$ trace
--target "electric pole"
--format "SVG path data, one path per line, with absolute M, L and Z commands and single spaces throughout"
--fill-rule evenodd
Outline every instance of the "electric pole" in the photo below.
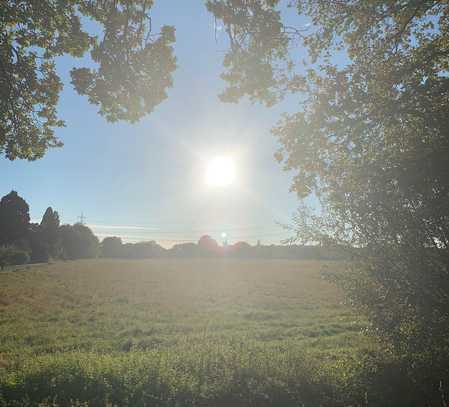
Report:
M 79 223 L 82 225 L 86 224 L 85 223 L 86 217 L 84 215 L 82 211 L 81 214 L 78 218 L 79 219 Z

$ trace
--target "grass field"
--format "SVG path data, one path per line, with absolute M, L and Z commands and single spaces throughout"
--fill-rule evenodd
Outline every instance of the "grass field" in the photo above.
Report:
M 342 303 L 342 294 L 321 276 L 324 267 L 331 271 L 341 266 L 337 263 L 286 261 L 212 259 L 184 260 L 162 259 L 143 261 L 102 260 L 67 262 L 36 266 L 0 273 L 0 402 L 6 405 L 179 406 L 225 406 L 270 405 L 277 406 L 310 405 L 328 398 L 332 400 L 335 386 L 341 387 L 351 374 L 353 367 L 341 374 L 341 360 L 350 360 L 355 353 L 370 346 L 361 332 L 365 324 Z

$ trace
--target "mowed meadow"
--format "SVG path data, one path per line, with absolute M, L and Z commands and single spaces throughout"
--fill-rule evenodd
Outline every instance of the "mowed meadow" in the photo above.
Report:
M 357 358 L 374 348 L 362 332 L 366 324 L 344 305 L 342 293 L 322 276 L 342 266 L 337 262 L 275 260 L 199 259 L 156 259 L 152 260 L 88 260 L 20 267 L 0 273 L 0 405 L 105 406 L 285 406 L 330 404 L 337 405 L 358 397 L 350 379 L 357 373 Z

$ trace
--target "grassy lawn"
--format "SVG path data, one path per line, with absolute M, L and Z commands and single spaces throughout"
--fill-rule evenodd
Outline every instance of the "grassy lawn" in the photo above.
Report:
M 343 358 L 350 359 L 354 353 L 370 346 L 361 333 L 364 323 L 343 305 L 341 292 L 321 277 L 323 267 L 333 271 L 340 264 L 306 261 L 206 259 L 179 260 L 161 259 L 145 261 L 105 260 L 66 262 L 36 266 L 0 273 L 0 384 L 6 406 L 18 400 L 25 406 L 24 395 L 31 405 L 107 405 L 243 405 L 274 405 L 295 405 L 306 397 L 332 397 L 331 387 L 339 380 L 331 375 Z M 323 388 L 319 396 L 306 386 L 306 382 Z M 280 404 L 278 394 L 288 398 Z M 301 384 L 302 393 L 295 387 Z

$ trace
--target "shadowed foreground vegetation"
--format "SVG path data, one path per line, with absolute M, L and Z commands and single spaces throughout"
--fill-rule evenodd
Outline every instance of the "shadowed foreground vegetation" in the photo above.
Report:
M 161 259 L 145 261 L 81 261 L 32 266 L 0 273 L 0 405 L 90 406 L 271 406 L 366 405 L 366 399 L 376 406 L 380 397 L 389 399 L 396 385 L 405 385 L 407 379 L 396 375 L 394 367 L 397 363 L 385 353 L 380 361 L 378 346 L 361 333 L 366 325 L 343 305 L 341 293 L 321 277 L 323 267 L 331 271 L 341 266 L 337 263 L 220 259 L 178 260 Z M 408 395 L 402 395 L 404 405 L 410 405 Z M 371 359 L 376 353 L 376 365 Z

